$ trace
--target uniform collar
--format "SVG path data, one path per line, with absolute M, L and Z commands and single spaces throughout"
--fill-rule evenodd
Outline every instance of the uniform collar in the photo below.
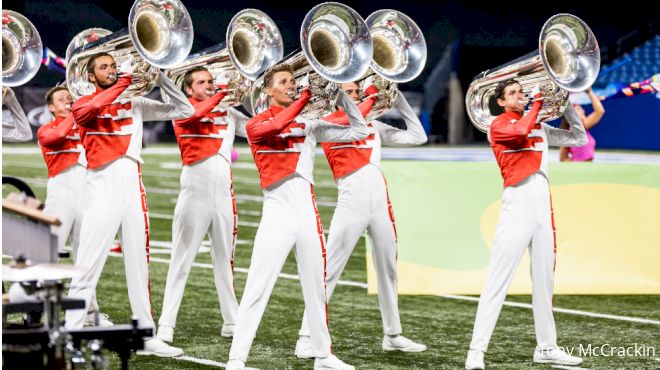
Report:
M 286 108 L 284 107 L 273 105 L 271 105 L 269 109 L 273 117 L 274 116 L 278 114 Z
M 508 111 L 502 114 L 502 116 L 508 120 L 519 120 L 522 118 L 522 114 L 518 113 L 520 112 L 510 111 Z
M 50 122 L 53 124 L 58 124 L 64 120 L 67 119 L 59 116 L 57 116 Z

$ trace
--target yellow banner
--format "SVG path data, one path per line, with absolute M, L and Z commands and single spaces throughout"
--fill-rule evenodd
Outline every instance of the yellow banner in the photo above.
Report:
M 554 163 L 550 165 L 551 190 L 557 231 L 557 246 L 555 280 L 555 294 L 660 294 L 660 166 L 655 165 Z M 398 266 L 399 294 L 480 294 L 485 278 L 501 202 L 502 182 L 495 163 L 387 161 L 384 166 L 397 224 L 399 253 Z M 531 294 L 529 257 L 526 252 L 509 290 L 509 294 Z M 369 243 L 367 243 L 367 261 L 369 293 L 377 293 L 376 281 Z

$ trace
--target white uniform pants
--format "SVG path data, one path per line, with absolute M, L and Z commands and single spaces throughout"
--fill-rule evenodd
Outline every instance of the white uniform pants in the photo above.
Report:
M 360 237 L 366 228 L 372 245 L 372 255 L 377 275 L 378 296 L 383 326 L 384 335 L 397 335 L 402 333 L 398 307 L 397 276 L 397 244 L 394 218 L 384 177 L 379 168 L 369 164 L 338 180 L 338 202 L 330 226 L 327 248 L 328 258 L 327 294 L 329 299 Z M 305 313 L 299 335 L 310 335 L 307 323 L 307 314 Z
M 230 165 L 225 158 L 218 154 L 192 165 L 184 165 L 181 176 L 181 190 L 174 213 L 172 228 L 173 242 L 171 260 L 167 278 L 162 313 L 159 320 L 159 325 L 175 327 L 177 315 L 182 299 L 187 279 L 200 246 L 206 233 L 209 233 L 212 247 L 211 252 L 215 283 L 224 323 L 235 324 L 238 305 L 234 291 L 233 268 L 234 247 L 237 230 L 237 220 L 236 205 L 233 193 Z
M 127 157 L 122 157 L 99 169 L 88 171 L 85 191 L 87 202 L 80 233 L 80 244 L 75 266 L 86 269 L 85 273 L 78 277 L 72 279 L 69 297 L 85 300 L 88 308 L 92 296 L 108 256 L 110 246 L 120 226 L 122 247 L 129 298 L 132 314 L 138 318 L 139 326 L 154 327 L 151 309 L 148 266 L 149 230 L 147 200 L 141 178 L 139 163 Z M 86 313 L 82 310 L 68 310 L 66 316 L 66 327 L 75 329 L 83 326 Z
M 555 257 L 555 244 L 554 225 L 548 181 L 543 175 L 536 173 L 527 178 L 519 185 L 506 187 L 503 192 L 502 205 L 486 279 L 478 306 L 470 349 L 486 351 L 509 287 L 524 251 L 529 249 L 531 265 L 531 276 L 533 288 L 533 313 L 538 345 L 542 347 L 556 346 L 556 330 L 552 311 L 553 281 Z
M 80 231 L 85 205 L 85 194 L 86 168 L 80 165 L 76 164 L 61 172 L 57 175 L 48 179 L 44 213 L 52 215 L 56 217 L 61 221 L 61 225 L 56 227 L 56 231 L 58 239 L 58 251 L 63 251 L 67 240 L 69 239 L 73 254 L 74 262 L 77 255 L 80 237 Z M 93 294 L 89 309 L 90 312 L 98 311 L 98 305 L 95 294 Z
M 323 229 L 316 205 L 312 185 L 300 176 L 295 175 L 270 190 L 265 190 L 262 217 L 255 239 L 251 263 L 245 288 L 238 311 L 237 324 L 229 356 L 230 360 L 236 359 L 246 361 L 253 340 L 274 285 L 290 250 L 295 244 L 295 252 L 305 305 L 308 311 L 312 346 L 316 357 L 325 357 L 329 355 L 331 342 L 327 324 L 327 304 L 325 288 L 325 251 Z

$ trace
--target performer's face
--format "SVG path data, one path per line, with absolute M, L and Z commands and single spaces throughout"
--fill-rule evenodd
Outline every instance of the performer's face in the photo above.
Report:
M 359 88 L 358 84 L 357 84 L 353 82 L 348 82 L 350 83 L 344 83 L 341 85 L 341 89 L 355 102 L 359 102 L 360 98 Z
M 117 69 L 115 61 L 113 57 L 109 56 L 102 56 L 95 59 L 94 64 L 94 72 L 89 74 L 89 80 L 97 86 L 103 89 L 107 89 L 117 83 Z
M 497 104 L 504 108 L 505 111 L 510 111 L 522 113 L 524 110 L 524 104 L 522 101 L 524 98 L 523 90 L 520 84 L 515 83 L 505 87 L 503 94 L 503 98 L 497 98 Z
M 192 74 L 192 82 L 190 86 L 186 86 L 185 90 L 188 95 L 198 100 L 202 101 L 207 99 L 214 94 L 213 86 L 214 80 L 211 74 L 207 71 L 198 71 L 193 73 Z
M 270 86 L 266 88 L 266 92 L 271 100 L 271 104 L 276 106 L 287 107 L 293 103 L 295 91 L 297 85 L 295 79 L 291 73 L 286 71 L 275 72 Z
M 72 104 L 73 100 L 71 96 L 68 91 L 64 90 L 60 90 L 55 92 L 52 96 L 52 103 L 48 105 L 50 112 L 56 117 L 66 118 L 70 113 L 70 105 Z

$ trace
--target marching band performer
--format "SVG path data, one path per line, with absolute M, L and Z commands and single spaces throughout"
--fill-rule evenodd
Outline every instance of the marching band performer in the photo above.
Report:
M 205 67 L 195 67 L 184 74 L 184 90 L 195 109 L 195 114 L 188 118 L 174 121 L 174 129 L 181 152 L 183 167 L 181 175 L 181 188 L 174 213 L 172 228 L 173 247 L 165 291 L 163 308 L 159 321 L 158 338 L 168 342 L 173 342 L 173 333 L 187 278 L 205 234 L 210 233 L 214 278 L 223 320 L 221 335 L 225 337 L 233 336 L 238 305 L 234 290 L 233 261 L 235 242 L 237 231 L 237 208 L 234 196 L 231 176 L 232 148 L 235 135 L 246 137 L 245 125 L 249 118 L 233 108 L 222 109 L 218 105 L 227 94 L 227 82 L 216 81 Z M 214 92 L 217 85 L 221 90 Z
M 264 87 L 271 101 L 270 108 L 248 121 L 246 130 L 251 149 L 259 172 L 264 196 L 262 217 L 256 236 L 246 285 L 238 311 L 237 322 L 228 362 L 227 369 L 243 369 L 253 340 L 275 282 L 288 254 L 294 245 L 305 304 L 309 317 L 310 336 L 315 359 L 314 369 L 355 369 L 340 360 L 331 353 L 331 341 L 328 329 L 325 283 L 325 241 L 321 219 L 316 206 L 312 173 L 316 141 L 351 141 L 363 139 L 367 136 L 366 124 L 359 111 L 343 91 L 339 92 L 338 104 L 342 106 L 349 118 L 350 125 L 336 125 L 319 120 L 305 119 L 299 115 L 311 97 L 309 88 L 304 88 L 296 101 L 293 96 L 297 84 L 289 64 L 279 64 L 269 69 L 264 76 Z
M 109 253 L 108 247 L 120 227 L 125 268 L 131 309 L 141 326 L 154 327 L 151 307 L 148 264 L 149 230 L 147 201 L 141 177 L 141 157 L 143 121 L 183 119 L 194 114 L 194 109 L 183 93 L 160 71 L 158 81 L 162 93 L 170 98 L 171 103 L 164 103 L 140 97 L 116 100 L 119 96 L 132 82 L 133 65 L 121 66 L 122 75 L 117 78 L 117 67 L 113 57 L 106 53 L 97 53 L 89 59 L 87 66 L 88 78 L 96 87 L 96 92 L 75 102 L 72 110 L 75 122 L 79 126 L 88 164 L 88 172 L 85 192 L 87 207 L 82 221 L 79 250 L 75 265 L 86 269 L 85 273 L 72 279 L 69 297 L 85 300 L 87 308 Z M 171 347 L 159 339 L 152 338 L 145 341 L 144 350 L 138 353 L 167 357 L 179 356 L 184 352 L 179 348 Z M 66 315 L 66 328 L 80 328 L 84 321 L 84 314 L 79 310 L 69 310 Z
M 373 257 L 378 279 L 378 294 L 384 333 L 382 348 L 386 351 L 421 352 L 426 350 L 426 346 L 415 342 L 403 336 L 399 315 L 397 285 L 397 246 L 394 216 L 387 189 L 386 180 L 380 168 L 380 153 L 381 145 L 404 147 L 425 144 L 427 138 L 421 123 L 403 95 L 399 93 L 395 104 L 406 124 L 406 129 L 399 129 L 376 120 L 368 122 L 369 135 L 365 139 L 349 143 L 323 142 L 322 146 L 338 186 L 338 200 L 329 231 L 327 248 L 328 256 L 327 297 L 330 298 L 354 248 L 363 233 L 367 229 L 373 248 Z M 298 358 L 313 358 L 306 313 L 305 314 L 295 352 Z M 365 100 L 358 105 L 363 115 L 367 115 L 377 99 L 378 91 L 372 82 L 373 78 L 369 77 L 365 82 Z M 359 87 L 356 82 L 342 84 L 342 88 L 355 103 L 360 101 Z M 346 115 L 340 110 L 331 116 L 324 119 L 339 123 L 346 123 Z

